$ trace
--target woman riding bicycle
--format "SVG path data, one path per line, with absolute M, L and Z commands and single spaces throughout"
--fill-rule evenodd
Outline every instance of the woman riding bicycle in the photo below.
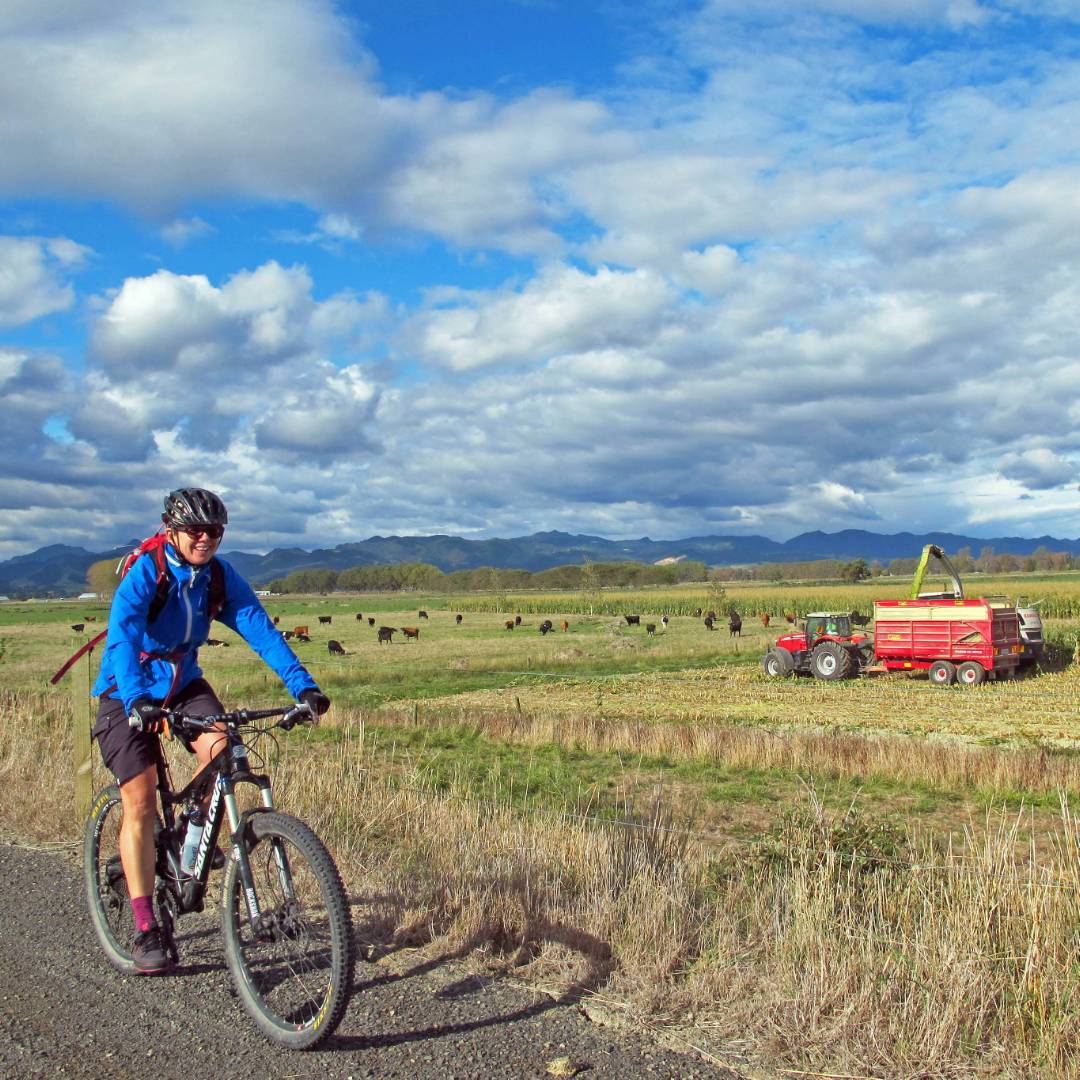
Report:
M 162 573 L 153 557 L 138 558 L 119 584 L 110 609 L 107 643 L 93 693 L 101 698 L 94 730 L 104 761 L 119 784 L 123 812 L 119 848 L 136 928 L 132 952 L 137 973 L 164 974 L 171 966 L 153 910 L 158 733 L 164 729 L 164 706 L 195 716 L 215 716 L 225 710 L 198 665 L 198 648 L 207 638 L 213 616 L 240 635 L 280 678 L 290 693 L 318 716 L 331 704 L 272 623 L 250 586 L 228 563 L 215 557 L 229 517 L 222 501 L 214 492 L 198 488 L 175 489 L 165 498 Z M 227 744 L 212 732 L 205 732 L 186 746 L 204 767 Z M 140 721 L 140 731 L 128 719 Z

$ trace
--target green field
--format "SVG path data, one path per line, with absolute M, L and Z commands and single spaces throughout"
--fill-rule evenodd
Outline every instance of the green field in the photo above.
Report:
M 931 687 L 924 678 L 898 674 L 837 683 L 767 679 L 756 662 L 778 629 L 746 617 L 741 638 L 678 611 L 669 590 L 603 595 L 612 612 L 582 615 L 580 595 L 511 595 L 499 612 L 483 596 L 324 596 L 271 598 L 266 606 L 284 628 L 307 624 L 313 639 L 296 650 L 335 703 L 321 728 L 260 747 L 283 805 L 307 818 L 329 840 L 356 895 L 400 897 L 373 922 L 371 949 L 417 940 L 507 963 L 539 984 L 591 988 L 655 1024 L 693 1013 L 691 1036 L 721 1052 L 728 1042 L 766 1066 L 827 1075 L 915 1076 L 931 1060 L 935 1076 L 1073 1076 L 1080 1065 L 1080 1037 L 1073 1004 L 1079 992 L 1080 827 L 1072 819 L 1080 800 L 1080 670 L 1068 662 L 1019 680 L 967 689 Z M 71 686 L 48 687 L 48 675 L 106 618 L 104 606 L 62 602 L 0 605 L 0 755 L 12 784 L 0 807 L 0 830 L 47 841 L 76 835 L 69 788 L 44 787 L 38 762 L 70 755 Z M 281 685 L 234 634 L 214 627 L 226 646 L 202 651 L 205 672 L 230 706 L 284 702 Z M 874 593 L 864 586 L 834 587 L 823 601 L 812 589 L 748 586 L 727 591 L 748 611 L 862 607 Z M 1080 621 L 1058 616 L 1047 621 L 1060 662 L 1069 659 Z M 419 640 L 378 644 L 379 625 L 419 627 Z M 613 613 L 620 609 L 671 622 L 652 636 Z M 1047 581 L 1048 597 L 1067 607 L 1076 578 Z M 683 595 L 691 609 L 716 597 Z M 328 653 L 331 637 L 343 644 L 345 656 Z M 545 637 L 537 629 L 544 616 L 556 625 Z

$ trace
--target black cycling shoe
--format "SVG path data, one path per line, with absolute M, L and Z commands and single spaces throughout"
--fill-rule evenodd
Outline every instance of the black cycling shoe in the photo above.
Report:
M 211 860 L 211 870 L 221 870 L 225 865 L 225 856 L 219 847 L 215 847 Z
M 173 962 L 163 941 L 161 928 L 156 925 L 147 930 L 136 933 L 132 949 L 132 954 L 136 973 L 149 975 L 164 974 L 173 968 Z

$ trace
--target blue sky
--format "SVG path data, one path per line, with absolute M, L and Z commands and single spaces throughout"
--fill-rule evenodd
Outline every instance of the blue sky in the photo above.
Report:
M 231 506 L 230 544 L 248 549 L 342 543 L 380 532 L 515 535 L 552 528 L 614 536 L 756 532 L 782 539 L 808 529 L 949 530 L 977 535 L 1078 535 L 1080 340 L 1080 6 L 1070 0 L 641 0 L 330 3 L 317 0 L 8 0 L 0 17 L 0 559 L 59 542 L 102 548 L 151 530 L 164 491 L 184 483 L 215 487 Z

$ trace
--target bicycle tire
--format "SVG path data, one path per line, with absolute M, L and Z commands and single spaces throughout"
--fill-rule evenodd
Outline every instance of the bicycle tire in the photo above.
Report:
M 101 790 L 95 798 L 84 830 L 84 875 L 89 913 L 98 940 L 110 964 L 123 973 L 134 973 L 134 962 L 130 947 L 135 931 L 134 921 L 127 886 L 119 856 L 119 832 L 122 815 L 121 799 L 118 785 L 112 784 Z
M 349 905 L 338 870 L 321 840 L 305 823 L 289 815 L 272 811 L 253 815 L 245 832 L 245 847 L 254 878 L 256 895 L 264 923 L 259 935 L 252 930 L 235 852 L 227 861 L 222 890 L 222 929 L 226 962 L 243 1005 L 262 1033 L 275 1043 L 293 1049 L 312 1049 L 332 1034 L 345 1013 L 351 992 L 355 954 Z M 284 852 L 294 897 L 287 897 L 275 853 Z

